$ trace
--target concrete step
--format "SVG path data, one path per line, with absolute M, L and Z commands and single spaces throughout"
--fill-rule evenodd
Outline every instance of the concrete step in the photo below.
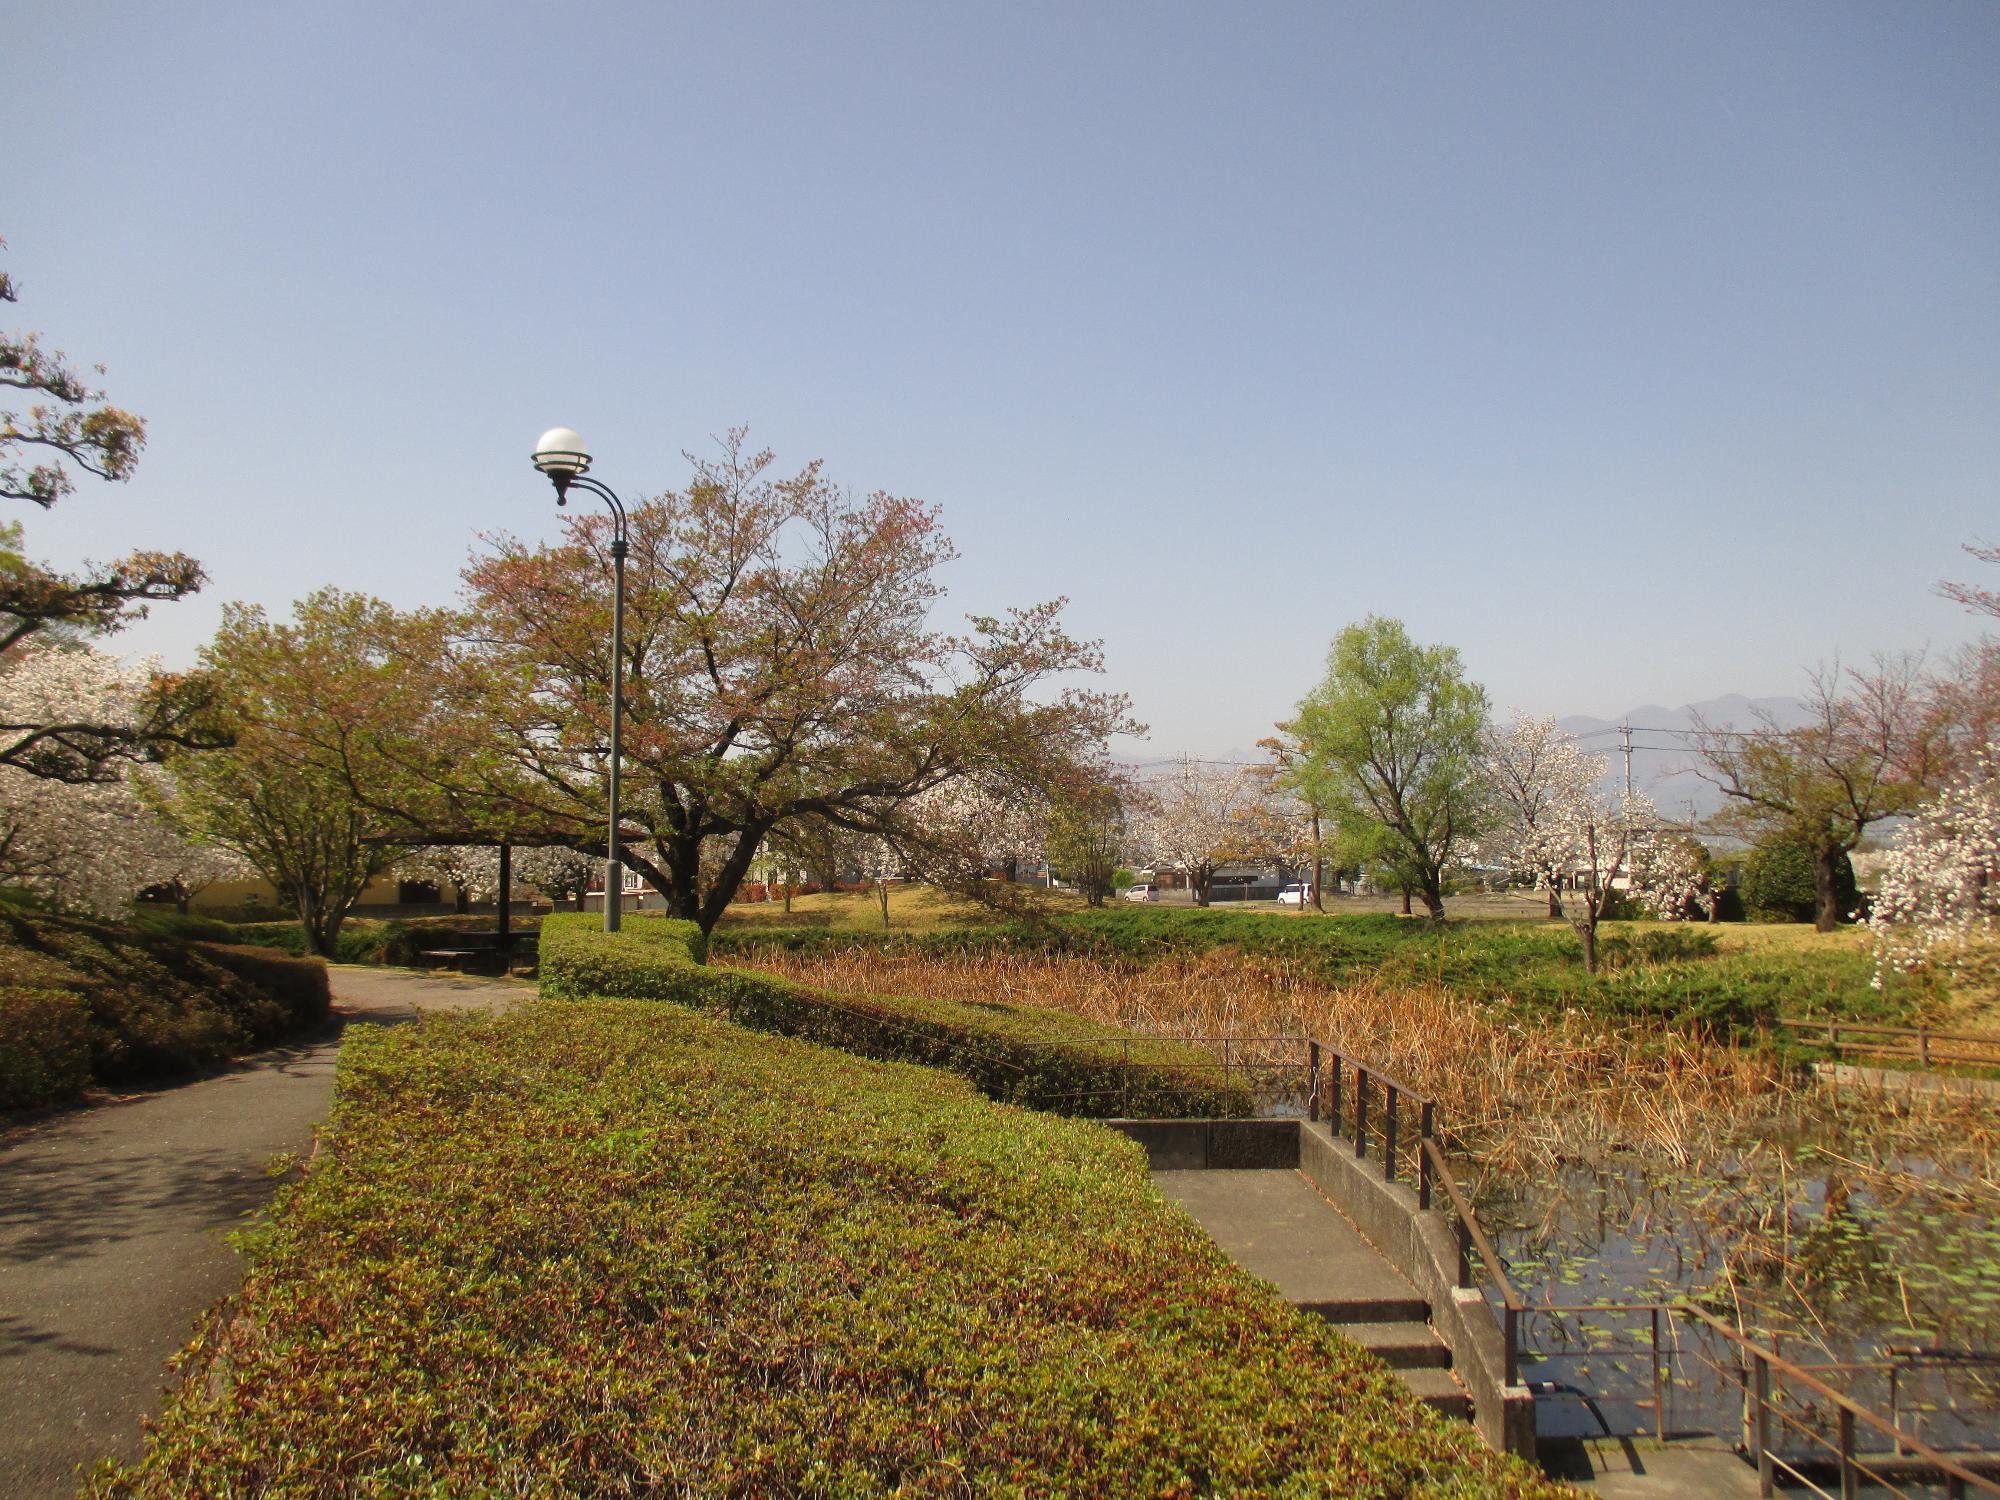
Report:
M 1428 1323 L 1421 1321 L 1348 1323 L 1338 1328 L 1342 1335 L 1356 1342 L 1392 1367 L 1401 1370 L 1421 1368 L 1450 1368 L 1451 1352 Z
M 1364 1297 L 1293 1299 L 1296 1307 L 1341 1327 L 1344 1333 L 1354 1326 L 1411 1323 L 1426 1325 L 1429 1315 L 1429 1304 L 1416 1296 L 1390 1297 L 1377 1295 Z
M 1474 1413 L 1471 1397 L 1449 1370 L 1436 1368 L 1398 1369 L 1397 1375 L 1421 1402 L 1444 1415 L 1469 1421 Z

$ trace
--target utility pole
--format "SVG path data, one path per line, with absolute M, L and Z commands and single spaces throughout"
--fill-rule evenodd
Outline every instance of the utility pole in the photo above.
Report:
M 1633 729 L 1628 720 L 1620 725 L 1624 771 L 1624 790 L 1627 803 L 1631 801 L 1633 793 L 1632 757 L 1633 753 L 1632 738 Z

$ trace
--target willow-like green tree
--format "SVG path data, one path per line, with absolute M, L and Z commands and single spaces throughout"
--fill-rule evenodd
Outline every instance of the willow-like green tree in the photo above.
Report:
M 1477 833 L 1483 804 L 1478 785 L 1479 754 L 1489 712 L 1485 690 L 1467 678 L 1456 648 L 1415 644 L 1401 621 L 1372 616 L 1339 632 L 1329 651 L 1325 678 L 1301 701 L 1295 718 L 1278 726 L 1291 750 L 1293 784 L 1313 788 L 1339 827 L 1344 845 L 1394 869 L 1413 886 L 1433 920 L 1444 918 L 1444 875 L 1465 842 Z

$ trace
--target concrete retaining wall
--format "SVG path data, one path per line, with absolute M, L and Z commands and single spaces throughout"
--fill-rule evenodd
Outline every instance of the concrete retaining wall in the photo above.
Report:
M 1109 1120 L 1102 1122 L 1144 1145 L 1152 1170 L 1291 1168 L 1299 1170 L 1338 1206 L 1431 1307 L 1431 1323 L 1452 1353 L 1453 1369 L 1473 1398 L 1475 1424 L 1492 1447 L 1533 1460 L 1536 1442 L 1534 1401 L 1528 1386 L 1505 1384 L 1504 1339 L 1495 1317 L 1478 1290 L 1456 1288 L 1456 1239 L 1447 1214 L 1420 1211 L 1414 1188 L 1386 1181 L 1378 1162 L 1355 1160 L 1351 1143 L 1334 1138 L 1326 1125 L 1292 1120 L 1183 1119 L 1179 1120 Z
M 1533 1460 L 1535 1453 L 1535 1412 L 1532 1394 L 1525 1384 L 1506 1385 L 1504 1341 L 1498 1322 L 1478 1290 L 1456 1288 L 1457 1244 L 1448 1214 L 1420 1211 L 1414 1188 L 1386 1180 L 1377 1161 L 1355 1159 L 1351 1142 L 1334 1138 L 1324 1123 L 1301 1126 L 1299 1168 L 1358 1228 L 1431 1305 L 1431 1323 L 1452 1352 L 1454 1370 L 1473 1398 L 1475 1423 L 1489 1446 Z
M 1203 1119 L 1113 1119 L 1100 1122 L 1134 1139 L 1146 1148 L 1151 1170 L 1298 1168 L 1300 1160 L 1300 1121 L 1260 1119 Z

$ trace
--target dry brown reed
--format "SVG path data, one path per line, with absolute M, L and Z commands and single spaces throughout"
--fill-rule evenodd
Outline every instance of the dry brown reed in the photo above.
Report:
M 1564 1158 L 1591 1157 L 1629 1147 L 1660 1152 L 1683 1164 L 1707 1142 L 1787 1109 L 1798 1086 L 1788 1070 L 1764 1051 L 1702 1042 L 1672 1030 L 1616 1025 L 1578 1011 L 1529 1019 L 1503 1006 L 1480 1005 L 1437 985 L 1390 989 L 1373 982 L 1327 987 L 1280 963 L 1225 950 L 1138 966 L 1034 955 L 889 955 L 867 950 L 796 953 L 769 950 L 739 961 L 833 990 L 904 994 L 1061 1010 L 1145 1033 L 1182 1038 L 1312 1036 L 1385 1070 L 1435 1100 L 1448 1133 L 1478 1160 L 1482 1174 L 1516 1175 Z M 1298 1058 L 1295 1046 L 1264 1049 L 1271 1060 Z

